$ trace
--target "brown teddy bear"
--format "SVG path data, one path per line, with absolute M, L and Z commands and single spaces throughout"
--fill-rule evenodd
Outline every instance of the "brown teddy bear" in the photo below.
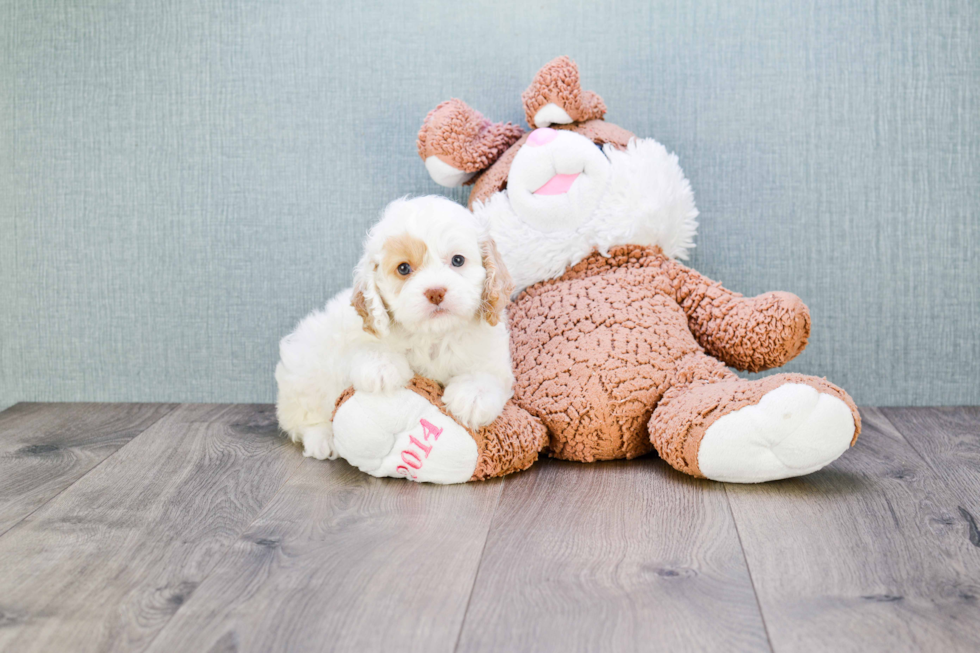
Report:
M 596 94 L 581 90 L 577 66 L 564 56 L 542 67 L 522 97 L 531 133 L 510 124 L 494 124 L 458 99 L 442 103 L 427 116 L 418 137 L 418 149 L 432 178 L 444 185 L 472 184 L 469 206 L 488 227 L 518 288 L 508 312 L 516 383 L 514 398 L 497 421 L 478 432 L 466 431 L 442 408 L 439 385 L 418 377 L 402 393 L 375 396 L 350 390 L 339 400 L 334 419 L 335 445 L 341 456 L 368 473 L 442 483 L 484 479 L 527 468 L 540 453 L 581 462 L 637 457 L 655 449 L 671 466 L 690 475 L 731 482 L 758 482 L 808 474 L 835 460 L 858 438 L 861 417 L 848 394 L 824 379 L 796 374 L 779 374 L 752 381 L 740 378 L 725 366 L 755 372 L 784 365 L 805 349 L 811 325 L 807 306 L 791 293 L 775 292 L 746 299 L 677 262 L 693 247 L 697 213 L 689 185 L 674 156 L 655 140 L 638 138 L 621 127 L 604 122 L 605 104 Z

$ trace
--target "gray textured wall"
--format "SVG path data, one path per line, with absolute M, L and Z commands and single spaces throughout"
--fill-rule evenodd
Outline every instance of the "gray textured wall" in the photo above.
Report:
M 695 189 L 703 223 L 693 266 L 745 294 L 785 288 L 802 296 L 814 314 L 811 347 L 788 368 L 828 376 L 865 404 L 980 404 L 980 5 L 974 0 L 677 2 L 563 3 L 561 12 L 536 3 L 488 0 L 465 7 L 460 2 L 144 2 L 0 0 L 0 405 L 20 400 L 272 401 L 277 342 L 300 317 L 347 283 L 362 234 L 388 200 L 406 193 L 438 192 L 415 155 L 414 138 L 422 116 L 439 101 L 457 95 L 494 118 L 524 122 L 518 97 L 539 66 L 560 53 L 577 59 L 586 85 L 606 98 L 610 120 L 675 149 Z

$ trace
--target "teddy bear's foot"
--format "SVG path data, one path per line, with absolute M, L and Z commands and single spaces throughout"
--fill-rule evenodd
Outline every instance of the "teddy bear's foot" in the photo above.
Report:
M 822 379 L 797 375 L 778 375 L 757 381 L 735 379 L 689 388 L 680 392 L 655 411 L 650 424 L 651 435 L 664 458 L 680 470 L 710 479 L 729 482 L 754 483 L 805 475 L 819 470 L 840 456 L 852 443 L 860 429 L 860 419 L 852 401 L 843 391 Z M 678 430 L 680 420 L 684 419 L 687 412 L 687 425 Z
M 477 445 L 470 433 L 418 393 L 406 388 L 390 393 L 355 392 L 340 404 L 333 418 L 334 446 L 340 456 L 362 471 L 377 477 L 400 477 L 419 482 L 446 484 L 466 482 L 472 478 L 477 465 L 478 453 Z
M 809 474 L 822 468 L 840 456 L 849 447 L 855 432 L 855 424 L 850 409 L 842 400 L 803 384 L 786 384 L 766 393 L 757 404 L 744 407 L 720 418 L 706 430 L 699 449 L 698 462 L 702 474 L 707 478 L 721 481 L 746 483 L 767 481 Z

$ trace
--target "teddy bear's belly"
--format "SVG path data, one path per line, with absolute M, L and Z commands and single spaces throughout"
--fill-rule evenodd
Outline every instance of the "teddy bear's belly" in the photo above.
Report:
M 706 356 L 692 335 L 685 315 L 674 299 L 646 284 L 637 284 L 626 270 L 582 278 L 560 280 L 521 296 L 509 311 L 512 334 L 512 352 L 515 375 L 515 402 L 541 419 L 551 432 L 550 451 L 555 457 L 583 462 L 634 457 L 653 450 L 646 428 L 653 408 L 679 375 L 687 375 L 692 368 L 725 367 Z

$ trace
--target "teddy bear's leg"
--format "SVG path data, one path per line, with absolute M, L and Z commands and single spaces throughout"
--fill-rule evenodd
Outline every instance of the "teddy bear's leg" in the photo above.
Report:
M 347 396 L 334 415 L 334 446 L 339 456 L 362 471 L 377 477 L 401 477 L 421 482 L 445 484 L 466 482 L 472 477 L 478 461 L 477 444 L 467 431 L 426 399 L 406 388 L 390 393 L 354 392 Z
M 524 469 L 531 465 L 548 442 L 547 432 L 541 422 L 509 402 L 500 417 L 491 424 L 475 432 L 462 427 L 446 411 L 441 400 L 441 388 L 431 380 L 415 377 L 407 388 L 391 393 L 354 392 L 351 387 L 340 399 L 333 418 L 334 445 L 338 454 L 363 472 L 379 477 L 400 477 L 415 481 L 448 484 L 484 479 Z
M 860 416 L 852 400 L 844 391 L 823 379 L 799 374 L 779 374 L 754 381 L 731 377 L 713 382 L 696 382 L 670 389 L 654 411 L 648 425 L 653 444 L 663 459 L 680 471 L 696 476 L 727 482 L 755 483 L 809 474 L 824 467 L 842 454 L 856 439 L 860 431 Z

